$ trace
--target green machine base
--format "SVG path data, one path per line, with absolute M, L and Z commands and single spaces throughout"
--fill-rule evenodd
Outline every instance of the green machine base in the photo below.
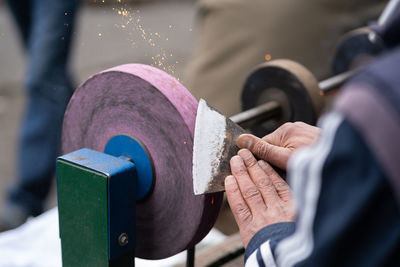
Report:
M 62 263 L 64 267 L 74 266 L 134 266 L 135 230 L 136 183 L 137 179 L 135 164 L 126 160 L 88 149 L 82 149 L 58 158 L 57 163 L 57 184 L 61 243 L 62 247 Z

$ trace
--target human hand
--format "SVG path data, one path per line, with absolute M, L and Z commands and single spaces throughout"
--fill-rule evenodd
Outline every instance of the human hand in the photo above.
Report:
M 280 177 L 269 164 L 261 160 L 257 161 L 248 149 L 241 149 L 238 153 L 239 156 L 232 157 L 230 164 L 233 175 L 227 176 L 225 180 L 225 188 L 230 206 L 239 228 L 244 247 L 247 247 L 247 245 L 256 232 L 268 225 L 280 222 L 294 221 L 295 215 L 290 189 L 286 182 Z
M 272 133 L 265 136 L 261 139 L 251 134 L 244 134 L 238 137 L 237 143 L 240 148 L 246 148 L 259 158 L 264 160 L 282 169 L 286 170 L 288 159 L 295 150 L 301 147 L 309 145 L 315 141 L 319 136 L 320 132 L 320 128 L 301 122 L 297 122 L 293 123 L 285 123 Z

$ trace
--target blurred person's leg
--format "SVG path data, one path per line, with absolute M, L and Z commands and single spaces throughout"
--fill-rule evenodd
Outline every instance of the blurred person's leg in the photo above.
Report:
M 265 61 L 265 57 L 268 53 L 272 59 L 287 58 L 300 62 L 308 68 L 320 79 L 330 74 L 330 61 L 333 55 L 336 43 L 344 33 L 358 27 L 363 26 L 370 20 L 376 20 L 387 1 L 379 0 L 358 0 L 354 1 L 336 0 L 302 0 L 298 1 L 280 0 L 200 0 L 197 21 L 197 33 L 194 53 L 185 73 L 185 86 L 198 98 L 203 98 L 226 115 L 232 115 L 241 111 L 240 94 L 246 77 L 255 66 Z M 216 224 L 217 228 L 226 234 L 230 234 L 238 230 L 227 203 L 225 203 Z
M 68 69 L 68 61 L 74 18 L 77 8 L 78 0 L 34 0 L 29 3 L 30 11 L 30 19 L 27 33 L 24 32 L 25 23 L 20 31 L 28 36 L 26 44 L 28 65 L 24 84 L 26 89 L 27 99 L 19 136 L 19 140 L 16 163 L 16 169 L 17 178 L 9 194 L 2 220 L 11 227 L 19 225 L 30 215 L 36 216 L 42 212 L 44 203 L 50 188 L 55 169 L 55 159 L 59 152 L 63 114 L 73 91 Z M 15 6 L 14 0 L 9 0 L 11 6 Z
M 387 1 L 379 0 L 357 1 L 313 0 L 302 0 L 298 1 L 282 0 L 200 0 L 197 20 L 197 35 L 194 55 L 188 65 L 185 75 L 185 86 L 198 98 L 203 97 L 212 105 L 228 116 L 240 112 L 240 93 L 246 77 L 255 66 L 265 61 L 265 57 L 268 53 L 272 59 L 287 58 L 300 62 L 308 68 L 320 79 L 326 77 L 329 73 L 331 60 L 336 42 L 343 33 L 365 24 L 371 19 L 376 19 L 384 5 Z
M 22 39 L 24 43 L 25 49 L 26 47 L 31 23 L 31 0 L 8 0 L 8 4 L 11 12 L 12 12 L 14 20 L 15 20 L 17 24 L 21 34 Z

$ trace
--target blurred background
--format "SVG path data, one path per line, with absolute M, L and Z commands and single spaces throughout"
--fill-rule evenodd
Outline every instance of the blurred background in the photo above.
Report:
M 194 33 L 195 1 L 189 1 L 171 0 L 167 1 L 145 0 L 125 1 L 121 4 L 116 1 L 88 1 L 82 1 L 73 35 L 73 42 L 71 54 L 71 68 L 75 84 L 75 87 L 84 81 L 91 75 L 103 70 L 117 65 L 129 63 L 141 63 L 156 66 L 166 71 L 182 81 L 184 67 L 191 53 Z M 5 2 L 0 0 L 0 208 L 4 205 L 5 191 L 15 176 L 15 169 L 14 164 L 16 156 L 15 151 L 18 129 L 25 99 L 22 84 L 24 78 L 25 62 L 24 53 L 18 30 Z M 57 204 L 55 190 L 53 190 L 46 207 L 53 207 Z

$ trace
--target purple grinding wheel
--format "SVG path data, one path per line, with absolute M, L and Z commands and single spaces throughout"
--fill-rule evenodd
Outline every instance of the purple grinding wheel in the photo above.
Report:
M 103 152 L 108 141 L 114 136 L 121 134 L 131 136 L 144 145 L 153 163 L 154 184 L 151 193 L 143 200 L 137 203 L 136 214 L 136 243 L 135 256 L 147 259 L 161 259 L 171 256 L 195 245 L 209 232 L 216 220 L 223 198 L 223 193 L 195 196 L 193 192 L 192 167 L 193 141 L 197 101 L 176 79 L 156 68 L 139 64 L 128 64 L 109 69 L 91 77 L 77 89 L 71 99 L 64 117 L 62 140 L 62 153 L 67 153 L 83 148 L 88 148 Z

